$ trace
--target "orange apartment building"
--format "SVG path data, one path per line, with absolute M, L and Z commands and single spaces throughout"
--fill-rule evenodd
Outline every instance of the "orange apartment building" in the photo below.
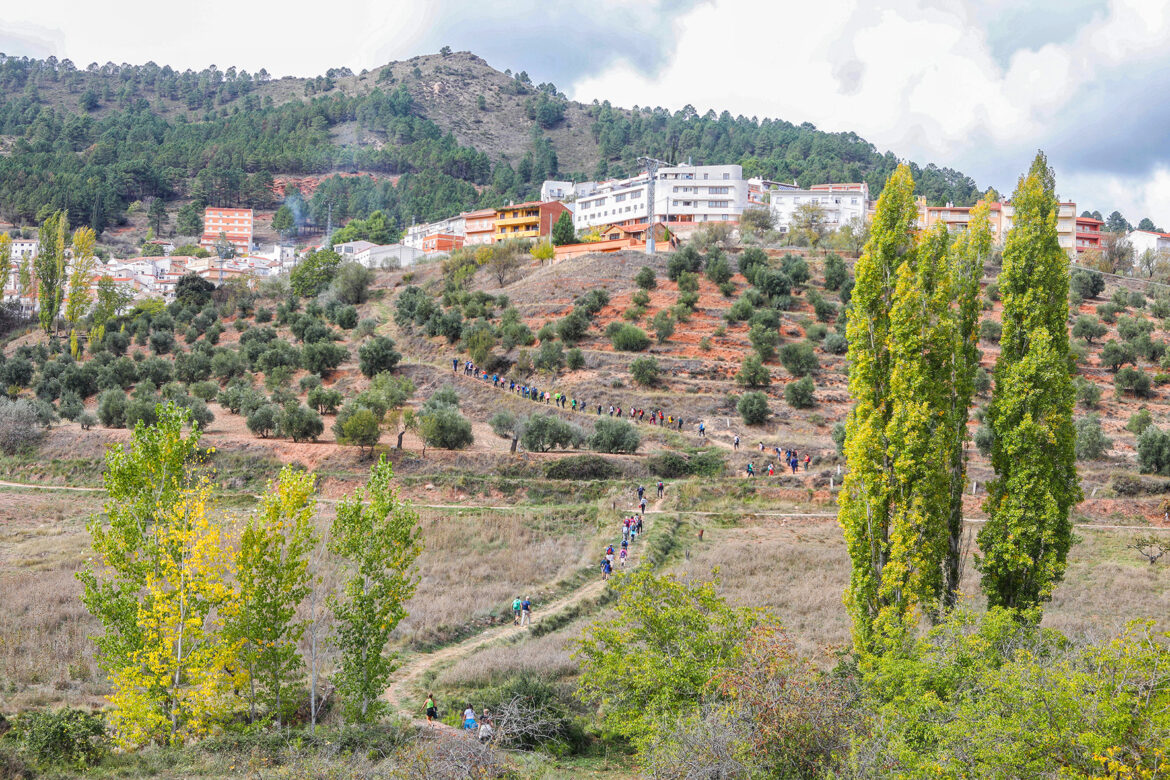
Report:
M 495 210 L 495 229 L 493 235 L 493 243 L 515 238 L 529 238 L 536 239 L 551 235 L 552 228 L 561 214 L 571 210 L 560 201 L 534 201 L 499 208 Z
M 252 248 L 254 217 L 252 209 L 209 207 L 205 209 L 203 233 L 200 240 L 200 246 L 214 253 L 216 243 L 222 233 L 240 256 L 251 252 Z
M 957 207 L 952 204 L 941 206 L 928 206 L 923 196 L 917 198 L 918 216 L 918 228 L 924 231 L 939 222 L 943 222 L 951 232 L 967 230 L 970 220 L 971 207 Z M 1072 202 L 1062 202 L 1058 204 L 1057 227 L 1058 241 L 1062 249 L 1071 256 L 1082 251 L 1077 243 L 1080 219 L 1076 217 L 1076 204 Z M 1012 226 L 1014 208 L 1010 201 L 990 203 L 989 216 L 993 243 L 1002 244 Z
M 451 233 L 435 233 L 424 237 L 422 241 L 422 250 L 426 253 L 450 252 L 463 247 L 465 242 L 464 237 Z
M 492 243 L 495 230 L 495 223 L 497 212 L 493 207 L 464 213 L 464 246 L 474 246 Z
M 1076 250 L 1079 255 L 1091 249 L 1100 249 L 1104 223 L 1103 221 L 1090 217 L 1077 217 L 1076 222 Z

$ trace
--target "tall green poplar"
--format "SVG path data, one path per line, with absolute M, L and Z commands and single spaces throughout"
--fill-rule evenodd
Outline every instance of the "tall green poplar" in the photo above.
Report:
M 989 495 L 984 505 L 989 519 L 977 537 L 981 554 L 976 559 L 989 605 L 1026 610 L 1051 598 L 1054 585 L 1062 579 L 1073 536 L 1068 511 L 1082 497 L 1075 469 L 1073 413 L 1074 391 L 1070 375 L 1068 333 L 1069 259 L 1057 241 L 1058 202 L 1054 193 L 1054 174 L 1040 152 L 1026 175 L 1021 177 L 1013 198 L 1014 222 L 1006 240 L 998 286 L 1003 303 L 1001 350 L 994 372 L 995 384 L 988 417 L 994 436 L 990 458 L 996 477 L 988 486 Z
M 845 451 L 849 468 L 839 500 L 839 518 L 852 562 L 851 581 L 844 599 L 853 620 L 854 644 L 860 649 L 871 649 L 875 641 L 874 622 L 885 603 L 881 577 L 890 555 L 890 525 L 893 454 L 886 434 L 891 415 L 891 379 L 893 359 L 889 344 L 893 302 L 898 268 L 915 252 L 914 231 L 917 215 L 910 169 L 903 164 L 892 174 L 879 198 L 869 240 L 855 267 L 855 285 L 850 306 L 847 328 L 850 370 L 848 386 L 855 403 L 847 421 Z
M 392 631 L 406 614 L 404 604 L 413 594 L 418 582 L 410 570 L 421 551 L 417 512 L 401 500 L 393 483 L 392 465 L 383 456 L 373 468 L 363 494 L 356 491 L 338 504 L 328 549 L 342 560 L 346 575 L 340 596 L 332 600 L 336 628 L 334 642 L 340 652 L 337 668 L 332 679 L 342 700 L 346 719 L 352 722 L 372 722 L 382 714 L 386 705 L 380 698 L 395 667 L 393 656 L 386 649 Z
M 948 418 L 950 428 L 947 459 L 949 466 L 949 510 L 947 522 L 947 548 L 943 566 L 943 587 L 940 600 L 942 609 L 946 612 L 955 606 L 962 572 L 963 496 L 967 478 L 966 472 L 969 412 L 975 391 L 975 378 L 981 359 L 978 330 L 981 315 L 980 282 L 991 245 L 990 204 L 984 199 L 972 209 L 968 229 L 956 238 L 949 254 L 951 293 L 953 300 L 955 346 L 952 353 Z
M 68 230 L 67 217 L 64 211 L 58 211 L 47 218 L 40 228 L 37 254 L 34 263 L 36 277 L 38 286 L 39 320 L 42 329 L 48 334 L 54 327 L 59 314 L 64 294 L 66 237 Z

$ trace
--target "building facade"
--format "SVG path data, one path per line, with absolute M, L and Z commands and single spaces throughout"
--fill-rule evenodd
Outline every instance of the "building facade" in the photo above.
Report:
M 424 244 L 428 237 L 444 234 L 459 236 L 463 236 L 465 232 L 465 216 L 461 214 L 456 216 L 434 222 L 409 226 L 406 230 L 401 243 L 409 247 L 424 249 Z
M 943 206 L 927 206 L 924 196 L 917 199 L 918 211 L 918 228 L 924 231 L 939 222 L 943 222 L 953 232 L 967 229 L 970 221 L 971 207 L 957 207 L 950 203 Z M 1076 204 L 1072 202 L 1062 202 L 1058 204 L 1057 223 L 1057 232 L 1058 242 L 1062 249 L 1073 258 L 1079 251 L 1077 243 L 1078 219 L 1076 215 Z M 1010 201 L 992 202 L 989 207 L 989 217 L 993 243 L 1002 245 L 1013 224 L 1014 208 Z
M 1155 231 L 1135 230 L 1128 234 L 1128 239 L 1134 250 L 1135 257 L 1139 256 L 1148 250 L 1158 253 L 1170 253 L 1170 234 Z
M 590 191 L 588 195 L 577 194 L 574 225 L 578 231 L 615 224 L 624 225 L 651 221 L 666 223 L 672 230 L 714 222 L 737 223 L 748 202 L 748 183 L 743 179 L 741 165 L 723 165 L 719 166 L 671 166 L 658 169 L 655 181 L 655 204 L 649 205 L 649 177 L 645 172 L 629 178 L 586 184 Z M 576 185 L 578 194 L 584 185 Z
M 799 209 L 813 205 L 819 208 L 827 230 L 835 231 L 852 220 L 865 221 L 869 205 L 868 187 L 865 183 L 816 185 L 806 190 L 798 189 L 780 188 L 768 191 L 768 206 L 772 213 L 776 230 L 786 232 L 791 228 Z
M 464 213 L 464 246 L 472 246 L 483 245 L 492 243 L 495 227 L 496 211 L 493 207 Z
M 1089 217 L 1076 217 L 1076 250 L 1078 255 L 1093 249 L 1100 250 L 1104 221 Z
M 565 204 L 558 201 L 534 201 L 496 208 L 495 227 L 493 235 L 493 243 L 511 239 L 538 239 L 551 235 L 552 228 L 562 213 L 571 211 Z
M 216 243 L 222 234 L 234 248 L 237 254 L 247 254 L 252 251 L 254 220 L 253 209 L 209 207 L 205 209 L 203 233 L 200 240 L 200 246 L 214 253 Z

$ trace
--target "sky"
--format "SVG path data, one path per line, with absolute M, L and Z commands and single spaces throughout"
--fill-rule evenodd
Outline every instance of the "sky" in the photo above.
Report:
M 229 67 L 308 77 L 342 65 L 357 71 L 449 47 L 473 51 L 499 69 L 526 70 L 535 82 L 551 81 L 575 100 L 609 99 L 614 105 L 707 109 L 811 124 L 828 131 L 852 131 L 902 158 L 959 169 L 984 186 L 1010 192 L 1038 149 L 1044 149 L 1057 173 L 1058 195 L 1092 211 L 1119 209 L 1133 224 L 1144 216 L 1170 227 L 1170 103 L 1162 97 L 1170 85 L 1170 2 L 1163 0 L 774 0 L 592 0 L 587 3 L 456 0 L 402 1 L 334 0 L 326 6 L 301 0 L 162 3 L 120 0 L 114 14 L 107 3 L 43 0 L 5 9 L 0 20 L 0 51 L 10 55 L 70 57 L 80 68 L 92 62 L 154 62 L 180 68 Z

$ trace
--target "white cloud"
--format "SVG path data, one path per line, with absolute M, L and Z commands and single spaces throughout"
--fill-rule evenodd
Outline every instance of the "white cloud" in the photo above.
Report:
M 1028 18 L 963 0 L 926 4 L 911 0 L 888 0 L 877 7 L 863 0 L 825 0 L 816 4 L 786 0 L 762 6 L 751 0 L 720 0 L 712 7 L 699 7 L 679 20 L 673 60 L 655 76 L 644 75 L 623 61 L 574 83 L 569 94 L 581 100 L 608 99 L 616 105 L 662 105 L 675 110 L 690 102 L 701 112 L 711 107 L 751 116 L 773 116 L 834 131 L 852 130 L 901 156 L 957 168 L 1008 192 L 1037 148 L 1057 147 L 1049 159 L 1057 170 L 1060 193 L 1100 208 L 1122 208 L 1129 215 L 1160 207 L 1170 223 L 1166 170 L 1170 155 L 1131 162 L 1142 174 L 1104 172 L 1087 147 L 1094 141 L 1104 144 L 1128 120 L 1123 107 L 1089 116 L 1079 113 L 1079 101 L 1088 90 L 1099 93 L 1138 68 L 1151 69 L 1162 60 L 1170 73 L 1170 4 L 1141 0 L 1111 0 L 1103 13 L 1088 12 L 1085 3 L 1047 9 L 1050 20 L 1063 13 L 1081 14 L 1081 19 L 1059 18 L 1067 32 L 1063 39 L 1017 49 L 1005 59 L 991 49 L 998 17 L 1020 25 Z M 768 30 L 758 41 L 744 31 Z M 1017 39 L 1027 39 L 1026 31 L 1013 31 Z

